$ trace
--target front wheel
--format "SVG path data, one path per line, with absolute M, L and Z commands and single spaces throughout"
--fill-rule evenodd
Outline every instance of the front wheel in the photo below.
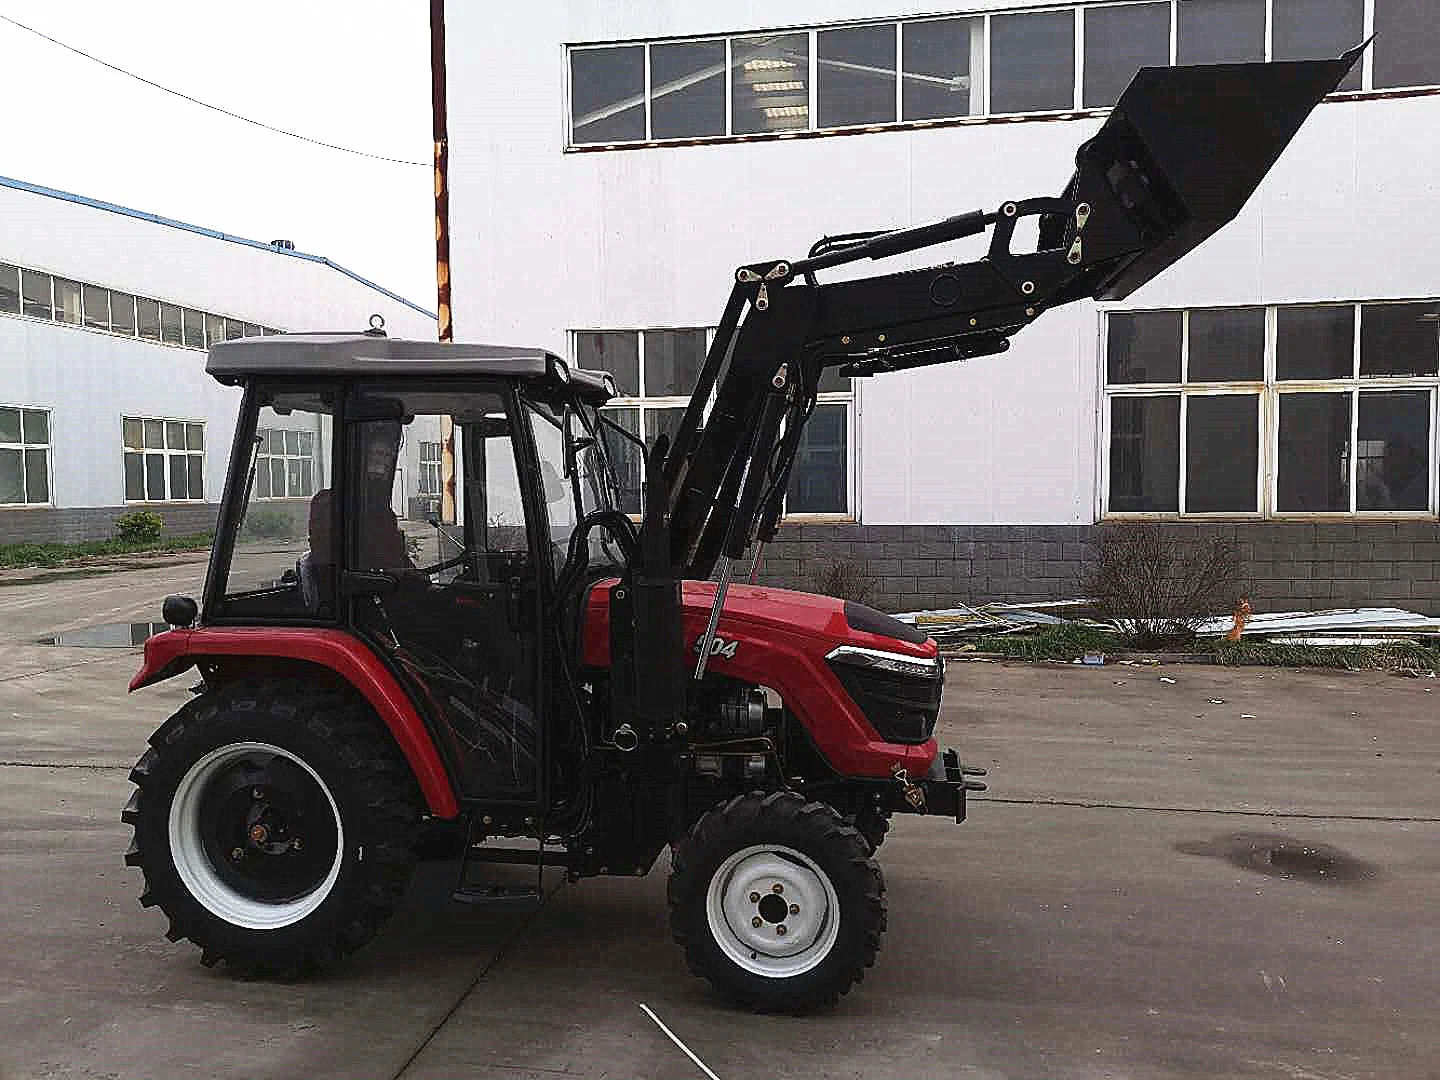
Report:
M 298 974 L 318 969 L 367 942 L 397 906 L 411 871 L 420 812 L 418 790 L 398 750 L 368 706 L 346 690 L 285 678 L 261 678 L 209 692 L 189 703 L 158 731 L 130 776 L 137 788 L 121 818 L 136 830 L 126 862 L 145 871 L 144 906 L 158 905 L 170 918 L 170 939 L 188 938 L 200 946 L 207 966 L 220 960 L 254 973 Z
M 834 1003 L 873 965 L 886 919 L 883 878 L 863 838 L 828 805 L 807 801 L 793 792 L 757 793 L 737 797 L 702 816 L 675 854 L 669 886 L 670 925 L 693 973 L 707 978 L 722 994 L 741 1005 L 761 1010 L 801 1012 Z

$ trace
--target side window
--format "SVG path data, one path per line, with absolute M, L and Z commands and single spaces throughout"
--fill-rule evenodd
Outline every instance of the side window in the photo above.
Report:
M 562 419 L 548 410 L 542 411 L 532 405 L 530 410 L 540 472 L 541 486 L 547 513 L 553 564 L 557 572 L 566 560 L 571 535 L 578 521 L 574 483 L 565 477 L 565 463 L 564 440 L 560 424 Z
M 334 395 L 329 391 L 277 393 L 258 412 L 254 444 L 247 448 L 245 463 L 234 463 L 245 484 L 245 503 L 238 526 L 226 589 L 226 606 L 231 613 L 315 614 L 327 615 L 333 612 L 333 574 L 337 555 L 332 470 Z

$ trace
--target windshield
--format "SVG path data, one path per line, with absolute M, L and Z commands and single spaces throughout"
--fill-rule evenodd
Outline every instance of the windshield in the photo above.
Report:
M 570 538 L 579 522 L 592 512 L 615 508 L 613 479 L 598 431 L 597 411 L 590 405 L 572 404 L 567 411 L 546 403 L 530 402 L 529 407 L 539 463 L 541 484 L 546 504 L 553 564 L 557 575 L 567 560 Z M 589 539 L 589 564 L 617 564 L 623 561 L 606 529 L 592 529 Z M 562 425 L 569 423 L 568 437 Z

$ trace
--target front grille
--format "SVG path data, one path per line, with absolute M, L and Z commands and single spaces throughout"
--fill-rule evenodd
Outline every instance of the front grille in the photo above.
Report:
M 943 685 L 943 664 L 937 665 L 936 676 L 928 677 L 890 672 L 834 660 L 831 665 L 842 684 L 880 736 L 887 741 L 904 744 L 922 744 L 932 737 L 938 715 Z

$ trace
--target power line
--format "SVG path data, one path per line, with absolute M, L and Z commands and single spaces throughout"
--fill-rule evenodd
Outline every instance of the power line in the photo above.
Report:
M 180 99 L 265 130 L 324 148 L 378 161 L 411 166 L 430 167 L 432 163 L 398 158 L 367 152 L 309 137 L 299 133 L 271 125 L 209 103 L 168 87 L 107 61 L 22 23 L 1 13 L 0 20 L 101 66 Z

